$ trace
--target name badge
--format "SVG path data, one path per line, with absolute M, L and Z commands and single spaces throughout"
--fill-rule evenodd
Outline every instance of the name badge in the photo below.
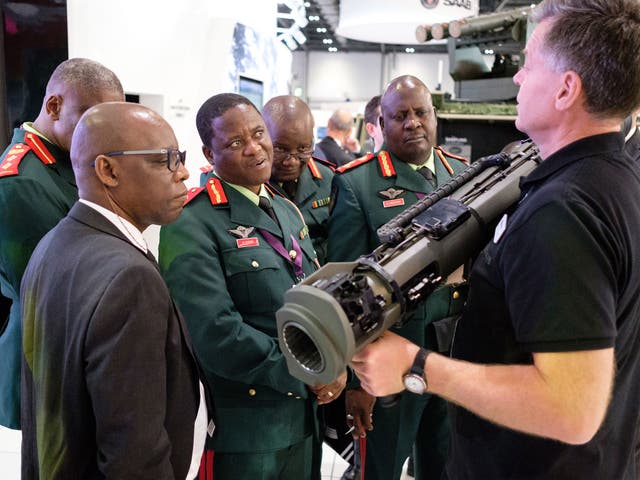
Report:
M 252 237 L 250 238 L 246 238 L 236 239 L 237 248 L 241 248 L 254 247 L 259 246 L 259 239 L 256 237 Z
M 383 207 L 386 208 L 399 206 L 403 206 L 405 203 L 404 198 L 397 198 L 395 199 L 394 199 L 383 201 Z
M 507 214 L 504 214 L 496 227 L 495 232 L 494 230 L 493 242 L 497 244 L 502 237 L 507 227 Z

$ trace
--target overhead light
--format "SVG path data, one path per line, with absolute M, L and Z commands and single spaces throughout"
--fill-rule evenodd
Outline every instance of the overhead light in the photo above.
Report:
M 327 29 L 323 27 L 318 27 L 317 29 L 316 27 L 316 32 L 319 33 L 326 33 L 327 31 Z
M 309 8 L 311 6 L 310 2 L 304 2 L 304 6 L 307 8 Z
M 328 50 L 330 52 L 337 52 L 338 50 L 338 48 L 336 47 L 329 47 Z
M 333 44 L 333 40 L 330 38 L 327 38 L 323 39 L 323 44 L 327 44 L 329 45 Z
M 317 16 L 311 15 L 308 18 L 309 21 L 319 21 L 320 19 L 320 17 L 316 15 Z
M 415 48 L 409 47 L 408 46 L 405 50 L 406 53 L 415 53 Z

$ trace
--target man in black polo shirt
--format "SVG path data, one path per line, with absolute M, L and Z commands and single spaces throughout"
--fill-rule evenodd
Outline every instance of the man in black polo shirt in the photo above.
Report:
M 389 332 L 353 358 L 353 364 L 364 388 L 379 396 L 403 390 L 403 376 L 413 367 L 424 368 L 425 389 L 452 401 L 452 444 L 445 479 L 636 479 L 633 452 L 640 401 L 640 260 L 640 201 L 640 170 L 623 152 L 623 137 L 619 131 L 620 122 L 640 105 L 640 4 L 635 0 L 544 0 L 533 15 L 538 25 L 526 45 L 524 66 L 513 79 L 519 86 L 517 127 L 537 142 L 544 162 L 521 182 L 522 196 L 519 205 L 505 216 L 472 269 L 468 302 L 457 329 L 452 352 L 453 359 L 428 352 Z

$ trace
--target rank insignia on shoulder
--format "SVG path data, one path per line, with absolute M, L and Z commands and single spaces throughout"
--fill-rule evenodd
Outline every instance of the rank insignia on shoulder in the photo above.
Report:
M 375 155 L 370 153 L 362 157 L 351 161 L 337 168 L 336 171 L 338 173 L 343 173 L 358 166 L 362 165 L 368 162 L 373 159 Z
M 19 173 L 18 168 L 20 163 L 25 155 L 31 150 L 30 146 L 24 144 L 18 143 L 11 148 L 0 165 L 0 177 L 16 175 Z
M 228 201 L 221 182 L 218 178 L 213 177 L 208 179 L 205 185 L 211 201 L 212 205 L 218 205 L 227 204 Z
M 327 198 L 324 198 L 313 201 L 311 205 L 313 209 L 314 209 L 329 205 L 331 198 L 329 197 L 325 197 Z
M 389 154 L 384 150 L 382 150 L 377 153 L 378 160 L 381 170 L 383 177 L 391 177 L 396 175 L 396 172 L 393 163 Z
M 213 166 L 209 164 L 201 167 L 200 166 L 200 171 L 205 174 L 206 174 L 212 171 L 213 170 Z
M 313 158 L 312 158 L 308 161 L 307 165 L 313 178 L 318 179 L 322 179 L 322 175 L 315 162 Z
M 302 241 L 306 236 L 308 236 L 309 229 L 307 225 L 305 224 L 303 228 L 299 233 L 299 237 Z
M 185 206 L 195 198 L 198 194 L 204 190 L 204 187 L 195 187 L 190 189 L 189 189 L 187 193 L 187 197 L 183 205 L 184 206 Z

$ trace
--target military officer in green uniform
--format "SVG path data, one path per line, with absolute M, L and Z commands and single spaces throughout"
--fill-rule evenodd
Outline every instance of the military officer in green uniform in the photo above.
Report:
M 466 160 L 449 154 L 435 145 L 437 121 L 429 90 L 419 79 L 411 76 L 401 76 L 391 82 L 383 95 L 381 103 L 382 115 L 380 120 L 385 142 L 380 151 L 337 168 L 333 183 L 333 203 L 329 226 L 328 261 L 350 261 L 375 249 L 380 243 L 376 233 L 378 228 L 466 167 Z M 416 443 L 415 462 L 417 479 L 439 479 L 447 453 L 449 430 L 444 401 L 437 397 L 404 392 L 396 406 L 388 408 L 381 407 L 374 398 L 356 385 L 350 385 L 346 393 L 346 411 L 349 419 L 353 418 L 355 435 L 366 436 L 365 479 L 393 480 L 400 478 L 403 463 L 411 453 L 414 439 Z M 434 292 L 418 310 L 411 321 L 396 332 L 421 345 L 426 345 L 435 350 L 446 349 L 447 345 L 437 346 L 434 331 L 426 325 L 434 320 L 444 318 L 461 307 L 462 297 L 456 289 L 447 287 Z
M 19 292 L 21 280 L 31 253 L 41 238 L 64 217 L 78 198 L 77 189 L 69 157 L 69 153 L 73 129 L 84 111 L 96 104 L 107 101 L 124 101 L 123 88 L 115 74 L 99 63 L 87 59 L 75 58 L 59 64 L 49 79 L 41 111 L 35 121 L 25 123 L 14 131 L 12 141 L 0 158 L 0 288 L 1 292 L 0 331 L 0 425 L 15 429 L 20 429 L 21 308 Z
M 279 196 L 270 195 L 264 185 L 271 175 L 273 148 L 267 129 L 257 108 L 245 97 L 231 93 L 212 96 L 200 107 L 196 119 L 205 157 L 214 167 L 202 187 L 192 189 L 179 221 L 160 229 L 159 263 L 173 297 L 183 313 L 204 372 L 212 388 L 216 413 L 216 430 L 205 451 L 201 479 L 319 479 L 321 447 L 316 416 L 316 405 L 329 402 L 340 394 L 346 381 L 346 374 L 332 384 L 309 387 L 289 375 L 284 357 L 278 347 L 275 312 L 282 304 L 284 292 L 317 268 L 316 256 L 301 214 L 291 202 Z
M 273 164 L 269 186 L 279 194 L 295 203 L 302 213 L 320 264 L 324 263 L 326 255 L 327 228 L 333 168 L 329 162 L 312 158 L 314 140 L 313 136 L 314 120 L 308 105 L 296 96 L 285 95 L 272 98 L 264 105 L 262 114 L 273 144 Z

